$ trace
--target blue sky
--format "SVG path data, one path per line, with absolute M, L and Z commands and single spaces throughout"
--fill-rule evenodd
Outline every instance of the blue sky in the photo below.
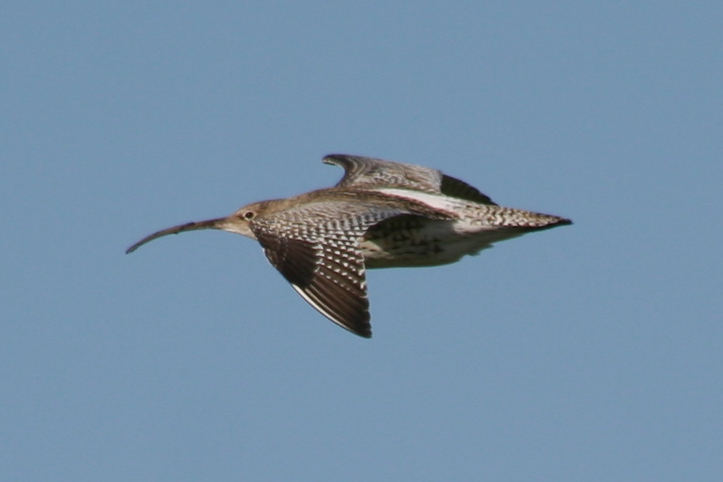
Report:
M 4 2 L 0 8 L 0 386 L 0 463 L 5 481 L 372 480 L 641 481 L 718 480 L 723 470 L 723 272 L 721 207 L 723 178 L 723 10 L 717 2 L 264 2 Z M 364 341 L 335 326 L 309 307 L 267 262 L 256 242 L 221 232 L 189 233 L 159 240 L 128 256 L 123 251 L 142 236 L 170 225 L 225 215 L 252 201 L 289 196 L 336 183 L 342 172 L 319 161 L 332 151 L 368 155 L 434 167 L 473 184 L 500 204 L 571 217 L 575 225 L 511 240 L 457 264 L 438 268 L 371 271 L 369 281 L 374 339 Z

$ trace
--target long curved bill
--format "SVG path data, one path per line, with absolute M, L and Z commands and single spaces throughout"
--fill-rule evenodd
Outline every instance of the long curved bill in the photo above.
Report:
M 186 231 L 209 229 L 223 229 L 227 221 L 227 218 L 217 218 L 209 220 L 196 222 L 191 222 L 184 224 L 164 229 L 145 237 L 127 249 L 126 254 L 133 252 L 141 246 L 151 241 L 161 237 Z

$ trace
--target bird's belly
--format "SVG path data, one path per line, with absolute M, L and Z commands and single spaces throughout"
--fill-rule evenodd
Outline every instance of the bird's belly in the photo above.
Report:
M 519 235 L 509 230 L 471 228 L 465 221 L 432 220 L 411 216 L 402 216 L 379 224 L 368 231 L 360 244 L 367 268 L 406 267 L 422 267 L 435 266 L 453 263 L 466 255 L 475 255 L 483 249 L 490 247 L 493 242 Z

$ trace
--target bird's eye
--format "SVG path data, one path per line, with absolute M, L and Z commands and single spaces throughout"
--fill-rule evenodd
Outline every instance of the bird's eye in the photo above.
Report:
M 253 219 L 255 214 L 251 211 L 248 211 L 244 213 L 243 216 L 245 219 L 249 220 Z

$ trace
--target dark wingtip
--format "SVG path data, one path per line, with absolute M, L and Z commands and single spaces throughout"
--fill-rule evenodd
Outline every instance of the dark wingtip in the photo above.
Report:
M 334 323 L 348 331 L 362 338 L 368 339 L 372 338 L 372 327 L 369 321 L 369 316 L 368 311 L 364 311 L 365 319 L 357 319 L 353 320 L 347 319 L 342 322 L 338 319 L 330 318 Z
M 339 159 L 344 157 L 344 155 L 338 154 L 328 154 L 322 158 L 322 162 L 326 163 L 327 164 L 335 164 Z
M 371 325 L 368 321 L 364 322 L 349 322 L 341 323 L 338 321 L 330 318 L 334 323 L 343 328 L 349 332 L 362 338 L 368 339 L 372 338 L 372 332 Z
M 349 158 L 356 157 L 346 154 L 342 154 L 335 153 L 326 155 L 322 158 L 322 162 L 329 165 L 335 165 L 339 166 L 344 167 L 349 164 Z
M 361 337 L 366 339 L 370 339 L 372 338 L 372 334 L 371 330 L 367 330 L 369 331 L 359 332 L 353 332 L 356 334 Z
M 364 319 L 354 321 L 342 326 L 351 332 L 363 338 L 368 339 L 372 338 L 372 326 L 370 322 L 370 317 L 367 310 Z

